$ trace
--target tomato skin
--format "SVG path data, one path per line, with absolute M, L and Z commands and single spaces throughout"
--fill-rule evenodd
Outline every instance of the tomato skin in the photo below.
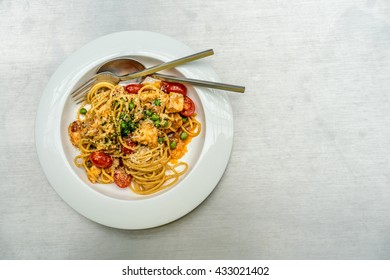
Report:
M 129 174 L 126 174 L 125 170 L 123 168 L 119 168 L 114 171 L 114 176 L 113 176 L 115 184 L 119 187 L 121 188 L 125 188 L 129 186 L 131 182 L 132 178 L 133 177 Z
M 124 139 L 126 145 L 132 148 L 134 148 L 138 145 L 136 143 L 132 141 L 129 137 L 128 137 Z M 132 154 L 133 152 L 134 151 L 130 149 L 123 146 L 122 147 L 121 149 L 123 153 L 128 154 Z
M 173 82 L 163 82 L 162 86 L 162 90 L 168 93 L 172 92 L 179 93 L 185 96 L 187 95 L 187 89 L 184 84 Z
M 128 93 L 133 94 L 137 94 L 138 92 L 143 86 L 142 84 L 130 84 L 126 86 L 125 89 Z
M 102 151 L 95 151 L 94 153 L 93 151 L 89 157 L 89 158 L 92 163 L 93 164 L 97 167 L 102 168 L 108 168 L 112 166 L 113 162 L 113 158 Z
M 179 113 L 183 116 L 187 117 L 192 116 L 195 112 L 195 105 L 193 101 L 187 96 L 185 96 L 184 99 L 184 105 L 183 110 Z

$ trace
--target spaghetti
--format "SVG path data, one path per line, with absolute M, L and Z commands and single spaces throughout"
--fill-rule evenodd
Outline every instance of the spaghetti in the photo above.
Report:
M 93 86 L 77 113 L 76 120 L 69 125 L 68 131 L 72 144 L 77 147 L 80 153 L 74 158 L 74 165 L 85 169 L 88 179 L 93 183 L 101 183 L 106 184 L 113 183 L 122 188 L 128 187 L 137 194 L 145 195 L 157 192 L 176 184 L 181 176 L 188 170 L 188 163 L 179 160 L 186 153 L 188 143 L 201 132 L 201 123 L 196 119 L 195 106 L 193 102 L 187 95 L 187 90 L 184 85 L 176 83 L 169 83 L 147 78 L 143 84 L 130 84 L 125 87 L 120 85 L 115 86 L 111 84 L 102 82 Z

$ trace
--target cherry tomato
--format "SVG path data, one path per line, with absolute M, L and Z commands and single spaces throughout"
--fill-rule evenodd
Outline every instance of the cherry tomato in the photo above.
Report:
M 184 99 L 184 105 L 183 110 L 179 113 L 183 116 L 188 117 L 193 115 L 195 111 L 195 105 L 194 103 L 189 97 L 185 96 Z
M 102 151 L 94 151 L 96 152 L 92 152 L 89 158 L 92 163 L 97 167 L 102 168 L 110 168 L 113 163 L 113 158 Z
M 114 176 L 113 176 L 115 184 L 119 187 L 121 188 L 125 188 L 129 186 L 131 182 L 132 178 L 133 177 L 129 174 L 127 174 L 123 168 L 119 168 L 114 171 Z
M 162 90 L 168 93 L 173 92 L 179 93 L 185 96 L 187 95 L 187 88 L 182 84 L 174 82 L 163 82 L 162 86 Z
M 137 94 L 138 92 L 143 86 L 142 84 L 130 84 L 126 86 L 125 89 L 128 93 L 133 94 Z
M 138 145 L 136 143 L 132 141 L 129 137 L 128 137 L 124 139 L 126 145 L 132 148 L 134 148 Z M 132 154 L 133 152 L 134 151 L 130 149 L 123 146 L 122 147 L 121 149 L 123 153 L 128 154 Z

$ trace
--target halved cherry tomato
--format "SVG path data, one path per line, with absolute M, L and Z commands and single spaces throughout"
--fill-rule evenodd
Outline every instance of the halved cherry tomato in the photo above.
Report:
M 132 178 L 132 176 L 131 175 L 126 173 L 124 169 L 125 168 L 119 168 L 114 171 L 114 176 L 113 176 L 115 184 L 119 187 L 121 188 L 125 188 L 129 186 L 131 182 Z
M 168 93 L 172 92 L 179 93 L 185 96 L 187 95 L 187 88 L 182 84 L 174 82 L 163 82 L 161 89 L 164 91 Z
M 102 168 L 110 168 L 113 163 L 113 158 L 102 151 L 94 151 L 96 152 L 92 152 L 89 158 L 92 163 L 93 164 L 97 167 Z
M 131 137 L 128 137 L 124 139 L 126 145 L 132 148 L 134 148 L 138 145 L 129 138 Z M 123 153 L 128 154 L 132 154 L 133 152 L 134 151 L 130 149 L 123 146 L 122 147 L 121 149 Z
M 125 89 L 128 93 L 133 94 L 137 94 L 138 92 L 143 86 L 142 84 L 130 84 L 126 86 Z
M 195 105 L 193 101 L 187 96 L 185 96 L 184 99 L 184 105 L 183 110 L 179 113 L 183 116 L 188 117 L 193 115 L 195 111 Z

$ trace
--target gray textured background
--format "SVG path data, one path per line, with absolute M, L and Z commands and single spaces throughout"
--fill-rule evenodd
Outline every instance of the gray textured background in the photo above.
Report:
M 0 217 L 0 259 L 304 259 L 390 259 L 390 106 L 390 0 L 376 0 L 212 1 L 22 1 L 1 0 L 0 5 L 0 136 L 0 170 L 1 174 Z M 223 81 L 246 85 L 246 95 L 231 94 L 231 102 L 234 109 L 235 141 L 230 163 L 217 188 L 204 203 L 184 218 L 165 226 L 149 230 L 129 231 L 112 229 L 93 223 L 78 214 L 65 204 L 49 185 L 39 165 L 34 142 L 34 120 L 39 99 L 47 82 L 55 70 L 72 52 L 99 36 L 123 30 L 148 30 L 172 36 L 197 50 L 214 48 L 216 55 L 208 59 Z

